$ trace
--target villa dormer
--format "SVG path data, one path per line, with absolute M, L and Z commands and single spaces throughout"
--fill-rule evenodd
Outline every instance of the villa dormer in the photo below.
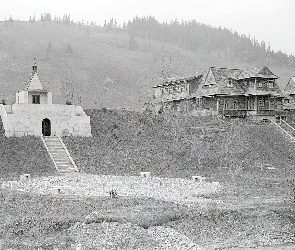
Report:
M 32 67 L 32 74 L 28 82 L 25 86 L 23 90 L 17 92 L 16 95 L 16 103 L 19 104 L 52 104 L 52 93 L 45 89 L 44 88 L 38 76 L 37 71 L 37 67 L 36 62 L 34 59 L 34 64 Z

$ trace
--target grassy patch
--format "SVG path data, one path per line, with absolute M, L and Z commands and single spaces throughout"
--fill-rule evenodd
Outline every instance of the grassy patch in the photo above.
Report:
M 40 175 L 44 176 L 55 173 L 55 169 L 53 164 L 40 138 L 31 136 L 23 137 L 11 137 L 7 138 L 3 136 L 0 140 L 0 174 L 1 178 L 8 178 L 12 179 L 19 178 L 19 175 L 26 173 L 33 175 Z
M 68 229 L 77 223 L 82 222 L 88 224 L 108 222 L 131 223 L 146 228 L 156 225 L 161 225 L 169 221 L 174 220 L 175 216 L 180 216 L 184 211 L 182 207 L 166 202 L 159 201 L 149 198 L 124 198 L 112 199 L 104 197 L 98 198 L 72 197 L 45 196 L 26 193 L 18 193 L 5 190 L 1 190 L 0 197 L 0 219 L 0 238 L 5 239 L 5 247 L 24 247 L 22 243 L 24 239 L 32 245 L 37 246 L 46 245 L 53 237 L 56 241 L 56 245 L 65 247 L 69 247 L 69 244 L 75 242 L 75 238 L 68 234 Z

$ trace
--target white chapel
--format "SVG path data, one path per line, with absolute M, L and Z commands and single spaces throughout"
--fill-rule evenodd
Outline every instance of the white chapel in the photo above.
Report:
M 86 115 L 81 106 L 72 105 L 52 104 L 52 93 L 44 88 L 38 76 L 36 63 L 34 60 L 34 64 L 32 67 L 32 74 L 23 90 L 16 92 L 16 104 L 8 105 L 0 104 L 0 112 L 4 130 L 7 137 L 16 136 L 25 136 L 29 135 L 38 136 L 74 136 L 91 137 L 90 117 Z

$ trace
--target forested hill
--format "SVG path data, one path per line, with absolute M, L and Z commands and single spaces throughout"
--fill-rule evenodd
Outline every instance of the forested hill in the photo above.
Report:
M 277 65 L 291 67 L 295 67 L 295 57 L 292 55 L 288 55 L 280 51 L 274 52 L 271 48 L 271 46 L 264 41 L 259 42 L 257 38 L 238 33 L 225 28 L 218 28 L 196 22 L 195 20 L 187 21 L 181 21 L 175 20 L 170 22 L 160 23 L 153 17 L 145 17 L 141 18 L 135 17 L 132 22 L 130 21 L 123 26 L 130 35 L 147 39 L 152 39 L 175 44 L 187 49 L 194 50 L 202 48 L 207 50 L 208 54 L 213 51 L 217 51 L 219 58 L 224 57 L 227 59 L 232 60 L 235 58 L 241 61 L 252 63 L 257 63 L 269 66 Z M 115 26 L 116 28 L 116 23 L 112 19 L 103 27 L 110 29 Z
M 53 91 L 54 103 L 65 103 L 68 99 L 74 104 L 82 104 L 84 108 L 119 107 L 125 107 L 130 109 L 139 110 L 152 94 L 151 86 L 158 84 L 163 78 L 177 75 L 182 76 L 206 71 L 211 66 L 243 69 L 247 67 L 265 65 L 269 67 L 272 72 L 280 77 L 279 85 L 283 88 L 294 73 L 294 57 L 286 55 L 280 52 L 274 52 L 262 42 L 258 43 L 256 39 L 247 37 L 222 28 L 215 28 L 192 21 L 183 22 L 159 23 L 154 17 L 138 18 L 120 25 L 113 18 L 102 26 L 98 26 L 93 22 L 73 22 L 68 14 L 62 18 L 56 17 L 52 18 L 50 14 L 44 14 L 39 18 L 31 17 L 29 21 L 17 21 L 12 18 L 0 23 L 0 100 L 4 99 L 9 104 L 15 101 L 15 92 L 23 88 L 30 75 L 32 63 L 35 57 L 37 62 L 39 78 L 48 90 Z

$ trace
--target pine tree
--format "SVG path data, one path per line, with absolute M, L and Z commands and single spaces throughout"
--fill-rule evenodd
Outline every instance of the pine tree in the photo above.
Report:
M 9 20 L 8 20 L 11 25 L 13 23 L 13 19 L 11 15 L 10 14 Z
M 46 51 L 46 56 L 49 57 L 52 55 L 52 51 L 53 51 L 51 43 L 49 41 Z
M 65 52 L 69 55 L 72 54 L 73 54 L 73 50 L 71 45 L 69 42 L 68 44 Z

